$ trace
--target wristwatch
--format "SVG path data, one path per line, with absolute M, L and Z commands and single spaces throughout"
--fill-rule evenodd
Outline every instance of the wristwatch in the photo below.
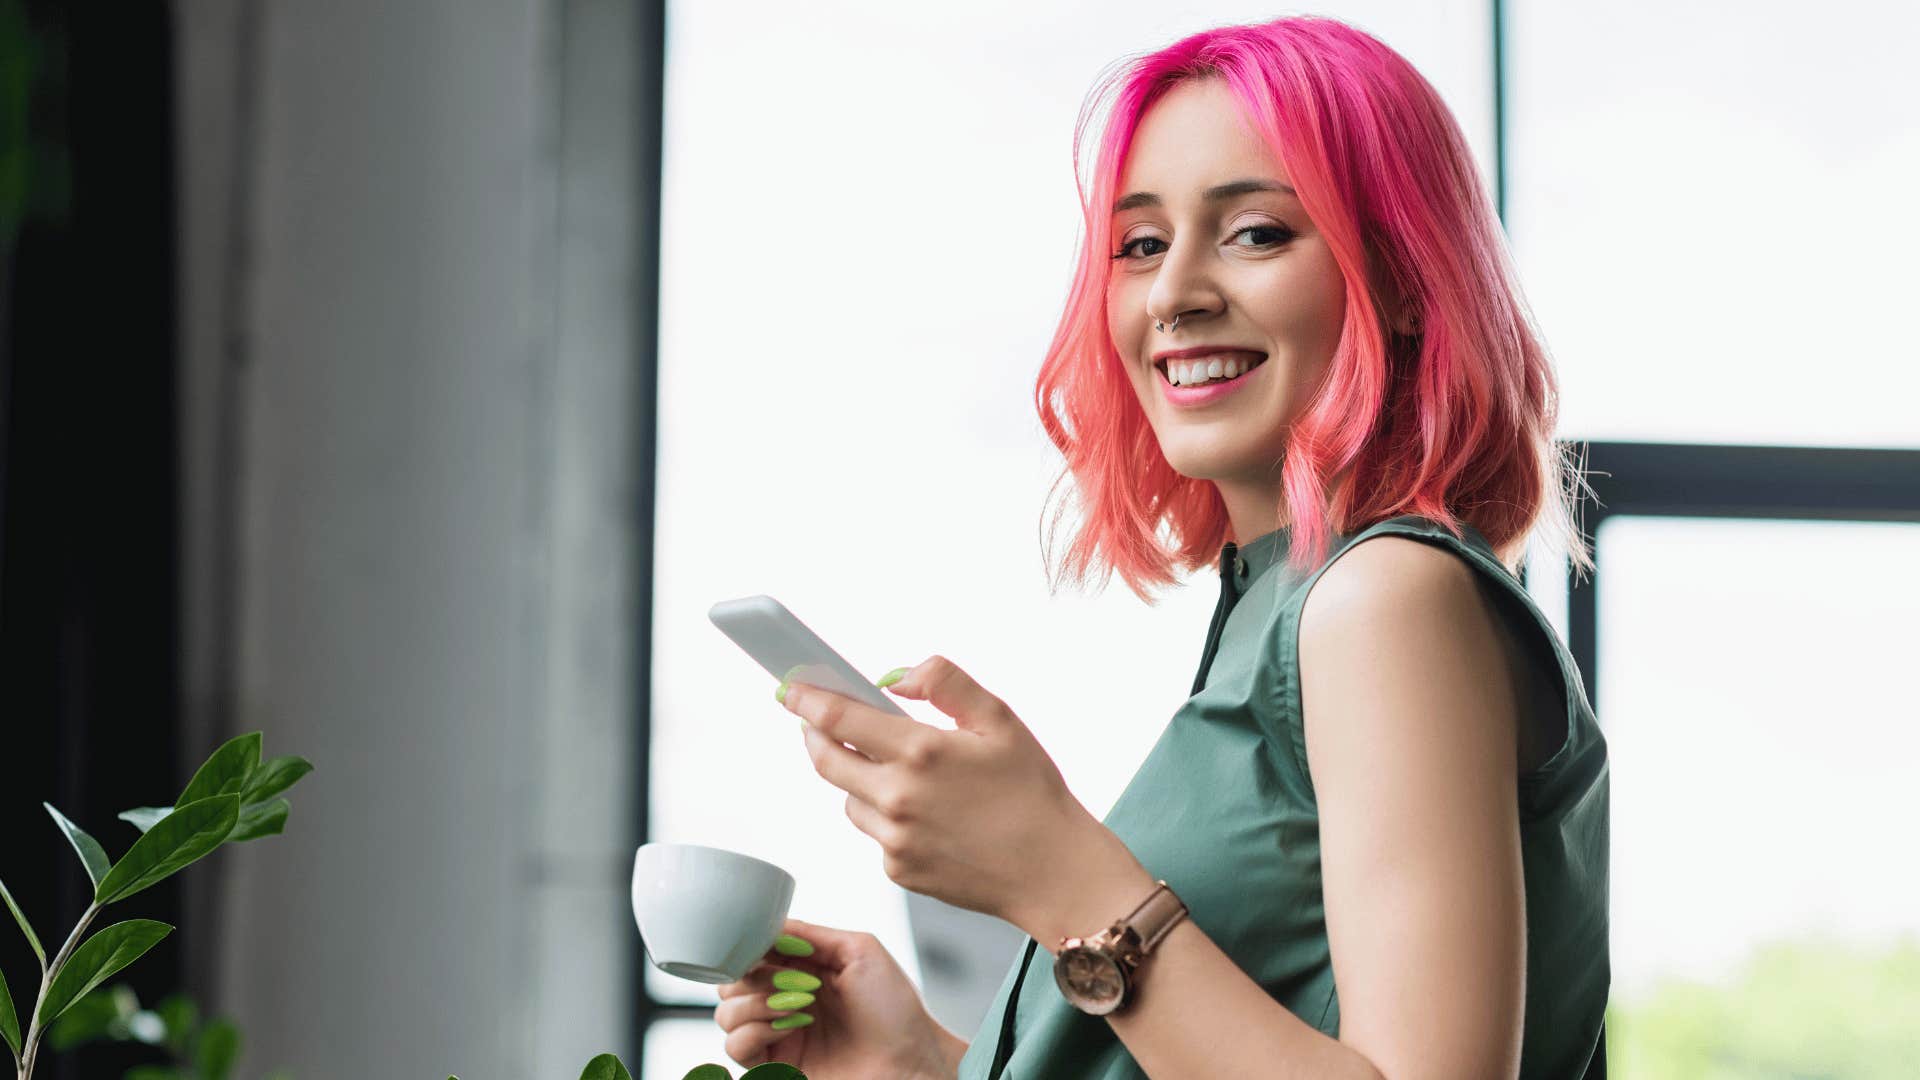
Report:
M 1122 1011 L 1134 998 L 1139 965 L 1173 926 L 1188 915 L 1188 909 L 1163 880 L 1158 880 L 1154 892 L 1127 916 L 1089 938 L 1064 937 L 1055 958 L 1054 977 L 1064 997 L 1078 1009 L 1093 1016 Z

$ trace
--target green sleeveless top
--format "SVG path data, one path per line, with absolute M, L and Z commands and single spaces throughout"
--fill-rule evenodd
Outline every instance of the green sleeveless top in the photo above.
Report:
M 1283 528 L 1221 553 L 1221 592 L 1191 696 L 1179 709 L 1104 820 L 1151 874 L 1168 882 L 1200 929 L 1281 1004 L 1329 1037 L 1338 1037 L 1340 1011 L 1324 917 L 1317 811 L 1304 740 L 1297 647 L 1300 615 L 1310 587 L 1342 552 L 1370 537 L 1399 534 L 1451 550 L 1518 603 L 1497 605 L 1521 635 L 1543 636 L 1552 645 L 1565 704 L 1564 738 L 1549 758 L 1518 781 L 1527 927 L 1525 1007 L 1521 1078 L 1580 1078 L 1597 1048 L 1610 985 L 1608 938 L 1608 763 L 1606 747 L 1574 660 L 1524 588 L 1475 529 L 1463 524 L 1464 542 L 1430 519 L 1407 514 L 1337 539 L 1326 559 L 1308 575 L 1286 565 L 1290 529 Z M 1052 955 L 1029 938 L 959 1066 L 959 1080 L 989 1080 L 997 1054 L 1010 1053 L 997 1080 L 1141 1080 L 1146 1077 L 1104 1017 L 1084 1015 L 1064 1000 L 1052 976 Z

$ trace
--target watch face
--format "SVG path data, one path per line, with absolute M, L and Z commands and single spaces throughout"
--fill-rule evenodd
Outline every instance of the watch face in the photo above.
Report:
M 1103 952 L 1076 946 L 1063 951 L 1055 967 L 1056 981 L 1069 1001 L 1081 1010 L 1098 1015 L 1112 1011 L 1122 999 L 1125 988 L 1125 978 L 1117 963 Z

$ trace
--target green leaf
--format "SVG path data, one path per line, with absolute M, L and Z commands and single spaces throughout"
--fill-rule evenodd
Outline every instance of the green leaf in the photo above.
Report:
M 264 801 L 283 792 L 314 769 L 313 765 L 305 759 L 295 755 L 283 755 L 266 760 L 253 773 L 243 792 L 242 801 L 246 806 Z
M 0 972 L 0 1035 L 10 1047 L 17 1062 L 22 1051 L 22 1045 L 17 1016 L 3 972 Z
M 47 958 L 42 945 L 26 917 L 4 884 L 0 881 L 0 896 L 25 935 L 34 953 L 39 960 L 42 970 L 46 968 Z
M 806 1080 L 805 1074 L 791 1064 L 780 1062 L 768 1062 L 751 1068 L 742 1076 L 741 1080 Z
M 193 1035 L 199 1024 L 198 1009 L 194 1002 L 184 994 L 173 994 L 159 1002 L 154 1009 L 166 1029 L 168 1046 L 176 1058 L 183 1058 L 187 1056 Z
M 150 830 L 153 825 L 173 812 L 174 807 L 141 807 L 122 812 L 116 816 L 134 825 L 143 833 Z
M 129 897 L 162 880 L 217 848 L 232 831 L 239 814 L 239 796 L 231 794 L 211 797 L 181 806 L 140 837 L 97 886 L 95 902 L 102 905 Z
M 239 1053 L 240 1037 L 237 1028 L 227 1020 L 219 1019 L 213 1021 L 202 1031 L 196 1056 L 201 1080 L 226 1080 Z
M 88 992 L 141 956 L 166 936 L 173 928 L 165 923 L 136 919 L 115 924 L 100 931 L 79 946 L 55 974 L 41 1007 L 41 1023 L 51 1022 Z
M 291 806 L 285 798 L 277 798 L 267 802 L 248 806 L 240 813 L 233 830 L 227 838 L 229 842 L 243 842 L 283 832 Z
M 50 804 L 42 803 L 66 836 L 85 865 L 91 881 L 97 888 L 102 880 L 109 872 L 110 861 L 101 845 L 82 829 L 69 820 Z
M 631 1075 L 616 1055 L 607 1052 L 592 1059 L 581 1075 L 581 1080 L 632 1080 Z
M 144 1065 L 133 1067 L 123 1074 L 122 1080 L 194 1080 L 190 1075 L 176 1068 L 167 1066 Z
M 176 809 L 218 795 L 232 794 L 237 795 L 245 789 L 260 759 L 261 733 L 253 732 L 230 740 L 215 750 L 197 772 L 174 805 Z
M 686 1075 L 682 1080 L 732 1080 L 730 1072 L 724 1067 L 717 1064 L 708 1063 L 697 1066 Z

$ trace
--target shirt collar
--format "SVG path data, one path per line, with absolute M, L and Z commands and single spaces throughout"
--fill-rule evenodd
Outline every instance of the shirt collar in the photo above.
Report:
M 1234 573 L 1236 584 L 1244 587 L 1270 567 L 1285 560 L 1289 551 L 1292 526 L 1282 526 L 1238 546 L 1233 552 L 1235 565 L 1229 565 L 1229 545 L 1223 544 L 1220 564 L 1223 572 Z

